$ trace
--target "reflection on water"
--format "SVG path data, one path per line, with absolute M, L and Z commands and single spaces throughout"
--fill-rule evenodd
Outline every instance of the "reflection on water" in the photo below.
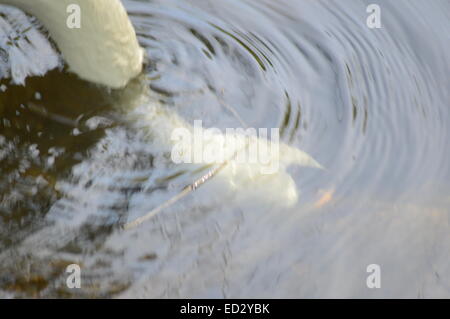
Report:
M 126 0 L 125 4 L 151 61 L 143 75 L 122 91 L 110 92 L 76 79 L 62 70 L 53 70 L 44 77 L 29 77 L 25 87 L 12 85 L 4 78 L 0 98 L 0 296 L 72 297 L 76 296 L 165 297 L 450 297 L 450 264 L 446 253 L 450 250 L 449 84 L 450 59 L 447 54 L 450 5 L 447 1 L 378 1 L 382 11 L 382 29 L 368 29 L 366 8 L 370 1 L 188 1 L 166 0 L 144 1 Z M 205 167 L 175 166 L 170 160 L 170 129 L 182 122 L 190 123 L 201 118 L 205 127 L 241 127 L 241 121 L 254 128 L 280 128 L 282 142 L 308 152 L 327 169 L 319 170 L 292 165 L 287 171 L 301 197 L 293 207 L 285 207 L 279 198 L 287 186 L 270 181 L 230 186 L 226 179 L 217 178 L 135 230 L 123 231 L 118 226 L 155 208 L 205 172 Z M 67 264 L 78 263 L 82 268 L 82 290 L 71 290 L 65 285 Z M 382 288 L 373 290 L 366 288 L 366 265 L 378 263 L 382 270 Z

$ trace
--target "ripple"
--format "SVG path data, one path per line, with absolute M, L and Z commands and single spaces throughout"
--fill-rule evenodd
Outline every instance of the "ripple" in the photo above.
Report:
M 1 263 L 19 251 L 13 259 L 29 265 L 43 265 L 56 256 L 64 262 L 84 262 L 91 285 L 83 294 L 98 296 L 115 295 L 157 297 L 358 296 L 366 294 L 351 275 L 364 270 L 366 261 L 383 263 L 393 269 L 406 269 L 399 262 L 413 264 L 413 272 L 387 274 L 394 296 L 409 296 L 421 289 L 415 278 L 426 282 L 431 268 L 423 260 L 432 260 L 443 281 L 429 284 L 437 294 L 448 296 L 445 286 L 450 276 L 443 252 L 448 250 L 449 128 L 448 91 L 450 64 L 447 53 L 448 1 L 434 0 L 432 5 L 419 1 L 379 1 L 383 9 L 383 28 L 375 31 L 366 27 L 366 0 L 349 4 L 326 1 L 210 1 L 186 0 L 142 1 L 124 0 L 149 59 L 145 73 L 122 92 L 101 92 L 59 70 L 40 80 L 33 78 L 23 90 L 13 86 L 1 94 L 0 104 L 0 168 L 3 177 L 0 181 L 0 227 Z M 161 204 L 205 172 L 209 167 L 179 167 L 170 162 L 170 128 L 181 123 L 192 123 L 200 118 L 205 127 L 231 127 L 279 128 L 282 142 L 311 154 L 326 168 L 322 171 L 291 166 L 286 174 L 292 184 L 268 183 L 261 197 L 261 185 L 228 188 L 213 182 L 177 203 L 138 230 L 123 232 L 117 228 L 125 221 L 139 217 Z M 45 297 L 68 293 L 45 288 L 62 279 L 61 264 L 41 270 L 44 281 L 29 284 Z M 300 201 L 290 208 L 269 201 L 277 192 L 292 189 L 301 193 Z M 17 286 L 0 278 L 0 289 L 23 287 L 24 273 L 16 272 Z

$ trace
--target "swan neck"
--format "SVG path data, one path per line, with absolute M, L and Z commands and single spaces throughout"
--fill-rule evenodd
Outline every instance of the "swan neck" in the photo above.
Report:
M 135 31 L 125 9 L 119 0 L 0 0 L 0 3 L 13 5 L 38 18 L 48 31 L 68 65 L 70 70 L 83 79 L 113 88 L 120 88 L 124 86 L 141 72 L 143 61 L 143 51 L 139 45 Z M 79 8 L 79 24 L 76 28 L 68 22 L 73 19 L 76 12 L 69 10 L 75 6 Z

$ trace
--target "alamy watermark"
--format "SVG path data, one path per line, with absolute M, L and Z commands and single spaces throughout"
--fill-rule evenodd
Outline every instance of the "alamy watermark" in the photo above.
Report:
M 371 29 L 378 29 L 382 27 L 381 20 L 381 9 L 379 5 L 375 4 L 371 4 L 366 8 L 366 12 L 370 14 L 367 18 L 366 23 L 367 27 Z
M 367 266 L 366 271 L 371 274 L 367 277 L 366 281 L 366 284 L 369 289 L 380 288 L 381 288 L 381 267 L 377 264 L 371 264 Z
M 69 274 L 66 280 L 66 284 L 69 289 L 73 289 L 75 288 L 80 289 L 81 287 L 81 267 L 77 264 L 72 264 L 66 267 L 66 273 L 70 273 Z
M 269 141 L 267 128 L 259 128 L 258 130 L 254 128 L 226 128 L 225 135 L 219 128 L 210 128 L 204 129 L 201 120 L 195 120 L 193 130 L 186 128 L 177 128 L 172 131 L 171 139 L 175 144 L 172 149 L 171 156 L 172 161 L 177 164 L 183 163 L 208 164 L 221 164 L 230 160 L 239 164 L 258 164 L 260 169 L 260 174 L 272 174 L 278 171 L 279 167 L 278 159 L 279 157 L 279 142 L 280 136 L 278 128 L 271 128 Z
M 80 29 L 81 27 L 81 9 L 79 5 L 75 4 L 71 4 L 67 6 L 66 12 L 69 14 L 66 21 L 66 24 L 69 29 Z

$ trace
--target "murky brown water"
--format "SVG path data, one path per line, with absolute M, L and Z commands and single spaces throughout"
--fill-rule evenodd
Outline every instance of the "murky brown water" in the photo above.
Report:
M 381 8 L 382 29 L 368 29 L 366 7 L 372 1 L 240 0 L 142 1 L 128 0 L 124 2 L 151 61 L 143 75 L 124 90 L 111 92 L 81 81 L 61 70 L 53 70 L 44 77 L 28 78 L 25 86 L 13 85 L 3 78 L 0 96 L 0 297 L 450 297 L 450 154 L 449 55 L 450 3 L 446 0 L 377 1 Z M 205 127 L 241 127 L 240 118 L 251 128 L 279 127 L 283 143 L 307 151 L 326 168 L 321 170 L 292 165 L 288 170 L 300 199 L 292 206 L 284 205 L 288 186 L 270 181 L 231 186 L 223 176 L 212 181 L 134 230 L 124 231 L 118 226 L 150 211 L 206 171 L 195 166 L 175 166 L 170 160 L 170 146 L 166 141 L 176 117 L 190 123 L 201 118 Z M 66 266 L 75 262 L 82 268 L 82 289 L 66 288 Z M 382 267 L 382 288 L 368 290 L 366 266 L 375 263 Z

